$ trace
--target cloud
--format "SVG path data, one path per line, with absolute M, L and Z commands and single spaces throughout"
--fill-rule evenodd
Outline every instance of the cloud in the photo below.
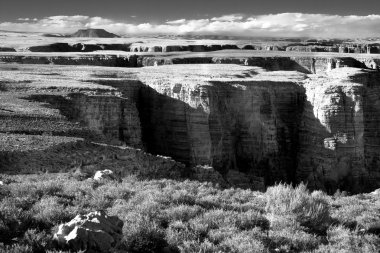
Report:
M 230 15 L 226 15 L 219 17 L 215 17 L 210 20 L 215 21 L 230 22 L 242 20 L 244 18 L 243 15 L 236 14 L 232 14 Z
M 6 22 L 0 23 L 0 30 L 27 31 L 42 32 L 71 33 L 81 28 L 102 28 L 114 33 L 131 35 L 152 34 L 184 34 L 188 33 L 201 34 L 235 35 L 252 36 L 299 36 L 322 37 L 362 37 L 379 36 L 380 32 L 380 15 L 371 15 L 363 16 L 351 15 L 347 16 L 320 14 L 286 13 L 281 13 L 277 14 L 259 15 L 251 16 L 236 14 L 226 15 L 218 17 L 199 19 L 185 19 L 173 20 L 162 23 L 154 24 L 149 22 L 138 24 L 119 22 L 109 19 L 101 17 L 93 17 L 80 15 L 70 16 L 56 16 L 46 17 L 41 19 L 21 18 L 16 22 Z
M 168 21 L 167 20 L 166 24 L 182 24 L 186 23 L 186 19 L 178 19 L 180 20 Z

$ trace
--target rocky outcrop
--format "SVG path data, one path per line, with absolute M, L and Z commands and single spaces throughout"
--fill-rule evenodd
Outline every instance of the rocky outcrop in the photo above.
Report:
M 127 99 L 113 96 L 89 96 L 79 93 L 74 94 L 70 94 L 70 102 L 72 108 L 70 116 L 76 121 L 80 122 L 93 132 L 103 135 L 109 140 L 113 140 L 117 143 L 126 143 L 132 146 L 137 147 L 141 146 L 141 130 L 138 112 L 135 105 Z
M 92 44 L 78 43 L 74 44 L 62 43 L 55 43 L 53 44 L 44 45 L 38 46 L 33 46 L 25 49 L 25 51 L 36 52 L 91 52 L 104 50 L 108 50 L 129 51 L 130 49 L 130 44 Z
M 74 49 L 67 43 L 56 43 L 52 44 L 36 46 L 33 46 L 26 49 L 27 51 L 34 52 L 73 52 Z
M 346 57 L 318 56 L 278 56 L 274 57 L 262 56 L 228 57 L 230 56 L 193 56 L 189 55 L 179 56 L 171 56 L 151 55 L 147 54 L 141 55 L 113 55 L 109 54 L 101 55 L 92 55 L 88 54 L 73 56 L 28 56 L 10 55 L 0 55 L 0 62 L 10 63 L 31 64 L 47 64 L 70 65 L 87 65 L 117 67 L 137 67 L 181 64 L 234 64 L 259 67 L 272 71 L 284 70 L 291 71 L 298 71 L 304 73 L 320 74 L 335 68 L 346 67 L 365 68 L 378 69 L 380 65 L 380 58 L 365 56 Z M 146 48 L 131 46 L 129 50 L 138 52 L 151 52 L 162 49 L 153 47 L 146 47 Z M 168 52 L 172 50 L 189 50 L 189 48 L 171 48 L 167 46 Z M 100 45 L 100 47 L 106 49 L 105 45 Z M 128 50 L 127 46 L 124 50 Z M 162 48 L 165 52 L 165 47 Z
M 106 31 L 107 30 L 101 29 L 81 29 L 79 30 L 73 34 L 69 35 L 69 37 L 81 37 L 98 38 L 116 38 L 121 37 L 117 35 Z
M 200 44 L 192 45 L 165 45 L 161 46 L 155 45 L 135 44 L 130 47 L 130 51 L 133 52 L 181 52 L 185 51 L 196 52 L 207 52 L 232 49 L 234 50 L 241 49 L 236 45 L 229 44 L 219 45 L 204 45 Z
M 113 171 L 106 169 L 108 170 L 96 171 L 96 172 L 93 179 L 97 181 L 106 180 L 115 180 L 116 178 L 113 172 Z
M 265 184 L 270 184 L 278 180 L 291 181 L 295 174 L 295 162 L 294 151 L 297 147 L 297 136 L 300 117 L 300 111 L 303 107 L 304 93 L 301 87 L 294 83 L 288 82 L 265 81 L 229 82 L 211 82 L 207 84 L 193 86 L 182 83 L 174 83 L 153 80 L 145 83 L 150 86 L 141 92 L 143 105 L 139 109 L 141 117 L 143 140 L 149 152 L 168 155 L 189 165 L 206 164 L 211 166 L 224 175 L 231 169 L 240 171 L 265 180 Z
M 151 87 L 143 89 L 141 100 L 144 108 L 139 107 L 143 131 L 143 140 L 149 152 L 168 155 L 189 165 L 206 164 L 213 167 L 229 182 L 238 182 L 240 177 L 242 185 L 260 186 L 272 184 L 277 181 L 300 182 L 308 182 L 309 187 L 334 192 L 337 188 L 353 192 L 367 191 L 379 187 L 380 172 L 378 168 L 380 149 L 377 131 L 380 120 L 377 105 L 380 75 L 376 72 L 365 71 L 355 68 L 344 67 L 330 70 L 326 78 L 314 77 L 303 85 L 292 82 L 268 81 L 224 82 L 210 81 L 205 84 L 190 85 L 184 80 L 180 83 L 161 80 L 152 80 L 143 82 Z
M 120 67 L 138 67 L 142 65 L 138 63 L 138 56 L 134 55 L 121 56 L 113 55 L 89 55 L 67 56 L 30 56 L 8 55 L 0 56 L 0 62 L 7 63 L 32 64 L 45 64 L 68 65 L 86 65 L 97 66 Z
M 288 46 L 287 48 L 286 46 L 286 51 L 307 52 L 337 52 L 339 51 L 338 47 L 328 46 Z
M 7 47 L 0 47 L 0 52 L 15 52 L 17 51 L 13 48 Z
M 380 176 L 378 155 L 380 151 L 378 132 L 380 121 L 378 102 L 380 91 L 379 81 L 380 75 L 376 72 L 367 72 L 356 69 L 345 68 L 332 71 L 324 78 L 312 79 L 304 84 L 307 100 L 305 107 L 303 119 L 301 124 L 297 176 L 298 181 L 307 181 L 311 187 L 322 189 L 332 192 L 338 188 L 356 192 L 372 189 L 377 186 Z
M 97 252 L 109 252 L 117 247 L 122 239 L 123 235 L 122 232 L 123 222 L 116 216 L 108 216 L 102 212 L 96 211 L 98 212 L 92 212 L 86 215 L 77 215 L 74 219 L 67 223 L 59 226 L 58 232 L 54 234 L 54 240 L 63 248 L 76 251 Z

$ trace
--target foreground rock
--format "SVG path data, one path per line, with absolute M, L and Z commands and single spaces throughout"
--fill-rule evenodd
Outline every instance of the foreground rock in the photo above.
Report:
M 110 252 L 110 250 L 116 247 L 122 238 L 122 229 L 123 223 L 117 216 L 108 216 L 101 212 L 92 212 L 86 215 L 78 215 L 68 223 L 60 225 L 58 231 L 54 236 L 54 238 L 61 247 L 76 251 L 83 250 L 87 252 Z

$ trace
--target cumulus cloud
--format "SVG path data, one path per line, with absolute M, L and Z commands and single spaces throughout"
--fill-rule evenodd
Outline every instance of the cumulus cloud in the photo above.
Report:
M 79 15 L 71 16 L 52 16 L 41 19 L 21 18 L 16 22 L 6 22 L 0 23 L 0 29 L 4 30 L 46 32 L 65 33 L 70 33 L 85 27 L 90 28 L 102 28 L 118 34 L 140 35 L 141 34 L 184 34 L 188 33 L 201 34 L 235 35 L 252 36 L 289 36 L 334 37 L 362 37 L 379 36 L 380 32 L 380 15 L 373 15 L 361 16 L 353 15 L 345 16 L 321 14 L 285 13 L 274 14 L 250 16 L 238 14 L 234 14 L 217 17 L 201 19 L 181 19 L 168 21 L 160 24 L 146 23 L 137 24 L 125 22 L 116 22 L 110 19 L 99 17 L 92 17 Z
M 180 20 L 167 21 L 166 24 L 182 24 L 186 23 L 186 19 L 178 19 Z
M 243 15 L 236 14 L 232 14 L 230 15 L 226 15 L 219 17 L 215 17 L 211 19 L 211 21 L 215 21 L 230 22 L 238 21 L 243 19 L 244 18 Z

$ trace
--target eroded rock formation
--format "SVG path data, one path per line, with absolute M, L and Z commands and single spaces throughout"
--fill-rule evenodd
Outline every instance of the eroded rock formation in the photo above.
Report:
M 105 31 L 107 30 L 101 29 L 93 29 L 89 28 L 91 29 L 81 29 L 76 32 L 73 34 L 69 35 L 69 37 L 83 37 L 100 38 L 115 38 L 119 37 L 118 35 Z
M 380 172 L 379 168 L 380 142 L 378 134 L 380 118 L 379 98 L 380 90 L 380 74 L 377 70 L 359 69 L 371 63 L 349 58 L 258 58 L 207 58 L 215 63 L 236 63 L 247 66 L 239 66 L 231 64 L 173 65 L 128 69 L 77 67 L 74 73 L 72 67 L 45 66 L 40 69 L 41 73 L 28 76 L 27 81 L 18 75 L 14 82 L 1 81 L 4 94 L 0 112 L 0 129 L 14 146 L 5 146 L 1 153 L 1 171 L 15 171 L 32 172 L 36 170 L 66 171 L 80 162 L 82 169 L 92 171 L 110 169 L 120 176 L 131 173 L 150 178 L 160 177 L 179 178 L 193 171 L 194 178 L 247 188 L 261 189 L 276 182 L 307 182 L 310 187 L 334 192 L 338 188 L 352 192 L 368 191 L 379 188 Z M 29 73 L 31 66 L 24 65 L 14 71 L 15 65 L 5 65 L 4 76 L 12 76 L 11 72 Z M 53 70 L 57 72 L 53 83 L 43 84 L 39 76 Z M 143 148 L 146 152 L 132 148 L 125 148 L 96 144 L 89 141 L 128 145 Z M 316 75 L 284 70 L 305 70 L 309 64 L 309 70 L 304 73 L 316 72 Z M 20 137 L 19 133 L 26 133 L 27 137 Z M 23 145 L 36 147 L 22 149 Z M 102 137 L 98 140 L 90 134 Z M 187 61 L 198 60 L 187 57 Z
M 378 132 L 380 118 L 378 104 L 380 88 L 380 75 L 376 72 L 368 72 L 350 68 L 332 70 L 326 78 L 313 78 L 305 84 L 307 101 L 301 126 L 297 176 L 298 180 L 304 180 L 309 182 L 316 188 L 331 190 L 338 188 L 358 191 L 375 186 L 379 177 L 379 154 L 380 150 Z

